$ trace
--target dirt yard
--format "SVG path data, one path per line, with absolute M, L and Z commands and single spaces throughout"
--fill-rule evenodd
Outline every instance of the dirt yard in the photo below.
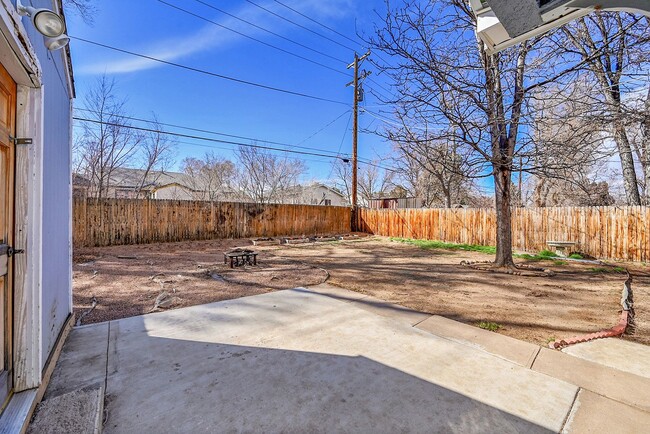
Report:
M 518 261 L 552 269 L 556 275 L 540 277 L 505 275 L 476 270 L 460 265 L 461 260 L 484 261 L 492 259 L 491 255 L 474 252 L 423 249 L 383 238 L 373 237 L 357 241 L 269 247 L 257 247 L 260 265 L 231 269 L 223 264 L 223 251 L 233 247 L 250 245 L 250 240 L 224 240 L 81 249 L 75 252 L 74 279 L 74 304 L 77 317 L 90 309 L 93 299 L 97 300 L 97 307 L 81 321 L 85 324 L 136 315 L 164 308 L 173 308 L 223 300 L 323 282 L 329 277 L 328 283 L 367 294 L 411 308 L 475 325 L 482 321 L 499 325 L 497 332 L 542 345 L 555 338 L 563 338 L 611 327 L 618 322 L 622 285 L 626 276 L 591 264 L 570 263 L 558 265 L 551 261 Z M 631 268 L 634 278 L 633 285 L 638 329 L 629 339 L 650 345 L 650 267 L 639 264 L 622 264 Z M 157 298 L 162 307 L 154 309 Z
M 252 244 L 249 240 L 216 240 L 212 241 L 169 243 L 84 249 L 80 249 L 75 252 L 73 271 L 73 302 L 77 319 L 92 307 L 94 298 L 97 302 L 96 308 L 82 319 L 82 324 L 86 324 L 139 315 L 155 311 L 156 300 L 163 294 L 165 308 L 176 308 L 219 301 L 295 287 L 313 285 L 324 282 L 328 272 L 295 260 L 263 254 L 258 266 L 246 266 L 232 269 L 223 263 L 223 252 L 235 247 Z

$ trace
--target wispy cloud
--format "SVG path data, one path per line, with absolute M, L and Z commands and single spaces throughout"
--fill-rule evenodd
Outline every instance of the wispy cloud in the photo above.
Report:
M 207 23 L 197 31 L 184 35 L 177 35 L 139 48 L 121 47 L 152 57 L 172 62 L 181 60 L 196 54 L 218 49 L 223 49 L 245 38 L 211 23 Z M 77 67 L 77 73 L 82 74 L 116 74 L 131 73 L 150 69 L 162 66 L 162 64 L 148 59 L 131 57 L 127 55 L 121 55 L 107 60 L 107 58 Z M 307 0 L 295 1 L 285 0 L 287 4 L 318 20 L 339 19 L 348 14 L 352 8 L 351 0 L 339 0 L 324 2 L 320 0 Z M 282 21 L 253 5 L 246 3 L 244 7 L 236 11 L 230 11 L 236 16 L 279 33 L 288 28 L 290 24 Z M 251 36 L 259 37 L 268 34 L 230 17 L 206 17 L 213 21 Z M 257 3 L 281 15 L 286 15 L 288 10 L 274 2 L 261 2 Z

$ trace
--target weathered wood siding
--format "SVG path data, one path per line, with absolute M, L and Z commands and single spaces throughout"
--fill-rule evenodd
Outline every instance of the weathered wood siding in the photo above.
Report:
M 120 199 L 107 199 L 99 201 L 92 199 L 75 199 L 73 210 L 74 247 L 84 247 L 227 238 L 316 235 L 351 232 L 351 208 L 305 205 L 263 205 L 240 203 L 193 201 Z
M 513 208 L 512 234 L 514 249 L 535 252 L 548 249 L 546 242 L 550 240 L 577 242 L 575 250 L 597 258 L 642 261 L 650 261 L 650 207 L 598 207 L 566 208 Z M 496 218 L 494 209 L 410 209 L 384 210 L 360 209 L 355 220 L 356 230 L 377 235 L 484 245 L 496 245 Z

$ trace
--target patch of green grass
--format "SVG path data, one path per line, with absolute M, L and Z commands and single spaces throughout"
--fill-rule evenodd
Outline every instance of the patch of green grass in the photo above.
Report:
M 547 250 L 544 250 L 535 255 L 527 254 L 514 254 L 513 256 L 518 258 L 530 260 L 551 260 L 551 259 L 559 257 L 557 254 L 551 251 Z
M 513 254 L 514 257 L 531 260 L 538 259 L 535 255 L 527 254 Z
M 493 322 L 482 321 L 477 324 L 479 328 L 490 331 L 495 332 L 502 327 L 498 324 Z
M 594 267 L 592 268 L 588 268 L 587 270 L 591 272 L 598 273 L 626 273 L 627 271 L 625 268 L 621 267 Z
M 577 253 L 571 253 L 573 254 L 569 255 L 569 258 L 574 259 L 583 259 L 585 258 L 581 255 Z
M 496 254 L 496 247 L 492 246 L 488 246 L 450 243 L 440 241 L 422 240 L 399 238 L 390 238 L 391 241 L 405 243 L 417 246 L 423 249 L 440 249 L 455 250 L 472 251 L 490 254 Z
M 558 339 L 554 336 L 549 337 L 546 341 L 546 344 L 548 344 L 555 341 L 556 340 Z
M 567 263 L 566 261 L 558 260 L 553 260 L 553 264 L 557 266 L 567 265 Z

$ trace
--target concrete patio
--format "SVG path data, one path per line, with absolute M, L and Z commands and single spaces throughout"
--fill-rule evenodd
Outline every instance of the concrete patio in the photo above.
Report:
M 40 409 L 31 427 L 31 432 L 96 432 L 102 425 L 106 433 L 179 432 L 500 432 L 650 432 L 650 381 L 646 358 L 632 363 L 621 361 L 628 368 L 613 367 L 602 346 L 575 351 L 576 357 L 442 318 L 417 312 L 328 285 L 304 289 L 294 289 L 76 328 L 66 343 Z M 622 351 L 647 351 L 646 346 L 630 347 L 624 341 Z

